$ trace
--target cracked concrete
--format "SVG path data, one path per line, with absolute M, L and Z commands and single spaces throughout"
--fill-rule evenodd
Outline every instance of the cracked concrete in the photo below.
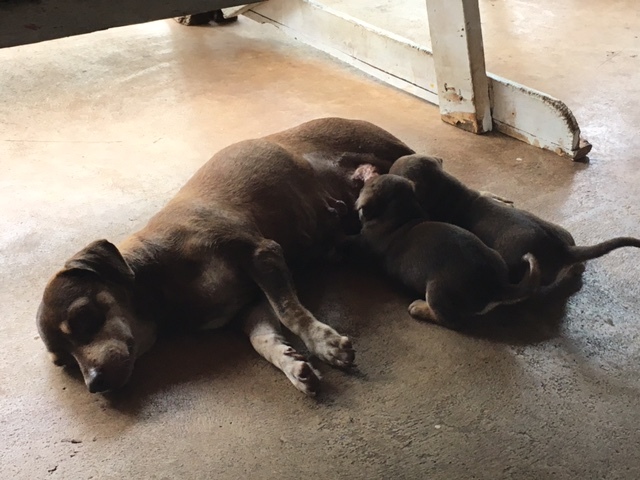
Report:
M 441 123 L 437 108 L 374 81 L 318 53 L 246 20 L 226 27 L 186 28 L 168 20 L 0 51 L 0 312 L 0 478 L 217 478 L 318 478 L 639 479 L 640 343 L 638 264 L 640 252 L 628 248 L 588 264 L 583 287 L 568 300 L 505 310 L 471 336 L 412 321 L 405 310 L 410 300 L 395 286 L 365 270 L 321 268 L 299 275 L 301 299 L 318 317 L 354 338 L 359 369 L 349 374 L 320 365 L 325 389 L 318 401 L 305 398 L 278 371 L 257 356 L 239 333 L 228 330 L 163 342 L 140 361 L 130 386 L 113 396 L 90 395 L 79 380 L 51 365 L 35 329 L 35 314 L 44 283 L 66 258 L 93 239 L 103 237 L 117 241 L 141 226 L 212 153 L 235 141 L 272 132 L 316 117 L 332 115 L 367 119 L 389 130 L 417 150 L 445 157 L 445 167 L 473 186 L 494 192 L 570 229 L 581 244 L 620 234 L 640 236 L 640 179 L 636 72 L 639 60 L 630 54 L 612 57 L 598 70 L 582 71 L 567 44 L 553 52 L 553 61 L 546 61 L 548 49 L 528 51 L 528 62 L 546 75 L 530 86 L 551 92 L 572 106 L 594 148 L 589 165 L 577 164 L 499 135 L 475 136 Z M 607 9 L 589 13 L 613 30 L 618 16 Z M 512 58 L 524 44 L 503 45 L 502 58 Z M 624 21 L 639 32 L 640 18 L 629 14 Z M 517 1 L 510 12 L 515 16 L 528 5 Z M 581 50 L 592 40 L 580 38 Z

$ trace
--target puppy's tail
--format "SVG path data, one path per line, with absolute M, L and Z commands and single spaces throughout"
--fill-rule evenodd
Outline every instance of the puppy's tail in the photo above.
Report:
M 624 247 L 633 247 L 640 248 L 640 239 L 629 237 L 618 237 L 590 246 L 569 246 L 567 249 L 573 264 L 597 258 L 609 253 L 616 249 Z
M 501 299 L 501 303 L 515 303 L 528 297 L 537 292 L 540 286 L 541 274 L 539 264 L 533 254 L 527 253 L 522 258 L 522 260 L 528 263 L 528 269 L 521 281 L 517 284 L 511 284 L 507 286 Z

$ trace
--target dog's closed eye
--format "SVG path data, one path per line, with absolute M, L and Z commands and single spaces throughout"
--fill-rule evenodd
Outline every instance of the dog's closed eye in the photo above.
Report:
M 97 332 L 101 327 L 105 320 L 105 315 L 101 310 L 87 299 L 83 298 L 75 302 L 70 307 L 66 321 L 62 323 L 61 330 L 65 333 L 72 335 L 76 340 L 81 341 L 86 339 Z
M 55 352 L 50 352 L 50 357 L 52 362 L 57 366 L 73 366 L 75 363 L 73 356 L 63 351 Z

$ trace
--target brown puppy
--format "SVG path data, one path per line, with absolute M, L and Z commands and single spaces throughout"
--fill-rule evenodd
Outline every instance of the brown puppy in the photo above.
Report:
M 387 273 L 421 295 L 426 291 L 425 300 L 416 300 L 409 307 L 409 312 L 413 317 L 438 323 L 453 328 L 461 327 L 463 321 L 474 315 L 485 313 L 501 303 L 514 303 L 528 296 L 538 288 L 539 274 L 535 258 L 529 254 L 522 256 L 528 266 L 527 274 L 519 284 L 509 284 L 507 266 L 499 254 L 485 245 L 471 233 L 453 225 L 425 220 L 423 211 L 419 205 L 411 181 L 395 175 L 381 175 L 366 182 L 356 203 L 362 223 L 362 231 L 355 240 L 380 259 Z
M 582 271 L 582 262 L 602 256 L 618 248 L 629 246 L 640 247 L 640 239 L 629 237 L 619 237 L 591 246 L 576 246 L 572 235 L 561 227 L 541 219 L 530 213 L 498 201 L 467 187 L 454 177 L 443 170 L 441 159 L 422 155 L 414 154 L 398 159 L 389 172 L 400 175 L 414 182 L 419 203 L 428 215 L 435 220 L 452 224 L 468 230 L 501 255 L 509 268 L 511 281 L 517 281 L 526 273 L 520 258 L 527 253 L 532 253 L 540 264 L 542 286 L 551 286 L 560 281 L 576 266 L 578 272 Z
M 259 139 L 244 141 L 223 149 L 204 165 L 160 212 L 142 229 L 116 247 L 104 239 L 92 243 L 71 258 L 46 286 L 37 320 L 39 331 L 56 364 L 78 364 L 91 393 L 116 389 L 127 383 L 136 358 L 153 344 L 158 325 L 191 329 L 223 326 L 246 307 L 265 297 L 271 307 L 257 306 L 245 316 L 245 328 L 255 349 L 284 372 L 297 388 L 310 395 L 316 392 L 319 378 L 304 358 L 287 345 L 279 330 L 279 321 L 301 338 L 311 353 L 334 366 L 349 367 L 355 358 L 350 340 L 319 321 L 298 301 L 288 266 L 321 256 L 332 247 L 338 237 L 359 226 L 353 206 L 363 182 L 361 173 L 376 168 L 385 173 L 394 160 L 413 151 L 387 132 L 367 122 L 326 117 Z

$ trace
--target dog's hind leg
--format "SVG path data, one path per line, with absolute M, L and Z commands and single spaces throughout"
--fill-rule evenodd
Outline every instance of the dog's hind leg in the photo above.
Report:
M 264 240 L 256 246 L 253 252 L 250 268 L 250 274 L 266 296 L 278 318 L 284 326 L 300 337 L 310 351 L 319 358 L 332 365 L 345 368 L 353 365 L 355 354 L 351 342 L 348 337 L 342 336 L 331 327 L 318 321 L 300 302 L 295 291 L 290 272 L 286 264 L 280 245 L 274 241 Z
M 414 318 L 421 321 L 425 321 L 437 324 L 449 328 L 456 328 L 456 323 L 452 321 L 453 316 L 444 314 L 443 309 L 439 307 L 444 303 L 441 297 L 442 293 L 440 288 L 435 283 L 428 283 L 426 291 L 425 300 L 416 300 L 409 305 L 408 310 L 409 314 Z
M 408 310 L 409 314 L 414 318 L 418 320 L 431 322 L 434 323 L 440 323 L 436 315 L 433 311 L 430 306 L 426 301 L 418 299 L 413 302 L 409 305 Z
M 263 301 L 251 309 L 243 320 L 243 328 L 255 350 L 264 358 L 282 371 L 297 389 L 310 396 L 315 396 L 319 389 L 320 383 L 320 375 L 302 355 L 288 345 L 280 330 L 279 322 L 269 307 L 267 303 Z

